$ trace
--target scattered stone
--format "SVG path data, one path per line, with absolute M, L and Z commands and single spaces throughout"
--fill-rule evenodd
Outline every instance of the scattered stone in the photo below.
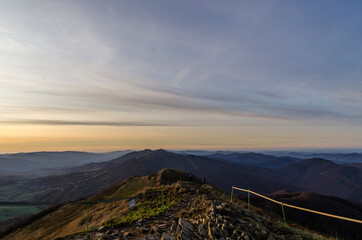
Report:
M 181 238 L 182 239 L 188 240 L 189 239 L 194 239 L 194 235 L 193 232 L 194 228 L 192 224 L 189 222 L 180 217 L 178 223 L 181 230 L 179 234 L 179 235 Z
M 176 240 L 176 238 L 170 234 L 166 233 L 163 233 L 162 237 L 160 238 L 163 240 Z
M 170 229 L 170 230 L 172 233 L 176 232 L 177 225 L 176 221 L 172 221 L 172 223 Z
M 150 228 L 146 226 L 142 226 L 144 227 L 139 228 L 139 231 L 142 233 L 148 233 L 150 230 Z
M 243 209 L 237 202 L 233 203 L 224 202 L 221 198 L 213 197 L 216 195 L 206 195 L 211 187 L 203 185 L 198 195 L 193 194 L 191 188 L 187 185 L 190 183 L 183 182 L 183 187 L 181 192 L 176 191 L 178 196 L 182 197 L 182 201 L 175 204 L 172 208 L 157 216 L 138 220 L 131 224 L 121 224 L 116 227 L 112 227 L 108 228 L 103 226 L 90 233 L 90 239 L 93 240 L 141 239 L 146 240 L 191 240 L 195 239 L 230 240 L 234 239 L 247 240 L 261 239 L 270 240 L 299 240 L 303 239 L 300 235 L 292 232 L 287 233 L 283 228 L 279 228 L 274 224 L 260 217 L 257 213 Z M 66 236 L 63 240 L 85 240 L 85 234 L 81 233 L 76 236 Z
M 205 236 L 207 234 L 205 229 L 204 226 L 205 225 L 199 225 L 198 228 L 198 232 L 201 236 Z
M 182 229 L 183 228 L 179 225 L 177 225 L 176 233 L 178 234 L 181 233 Z
M 143 220 L 141 219 L 137 221 L 136 224 L 138 226 L 142 226 L 142 224 Z
M 147 237 L 146 236 L 146 240 L 154 240 L 159 239 L 155 236 L 151 235 Z
M 167 228 L 167 224 L 165 223 L 163 224 L 158 225 L 158 226 L 160 229 L 164 229 Z
M 152 226 L 150 232 L 152 233 L 150 234 L 155 233 L 161 232 L 160 231 L 160 229 L 158 227 L 154 226 Z
M 102 231 L 105 230 L 105 226 L 102 226 L 98 228 L 98 231 Z
M 209 222 L 208 225 L 208 235 L 210 239 L 214 239 L 213 233 L 212 229 L 213 231 L 211 224 L 211 222 Z

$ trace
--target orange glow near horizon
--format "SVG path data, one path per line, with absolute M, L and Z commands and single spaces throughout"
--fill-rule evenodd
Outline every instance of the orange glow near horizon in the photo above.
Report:
M 304 1 L 282 1 L 271 4 L 261 4 L 256 1 L 236 1 L 232 5 L 218 1 L 165 1 L 158 7 L 151 1 L 51 1 L 45 5 L 42 1 L 10 1 L 1 1 L 0 14 L 0 152 L 12 152 L 58 150 L 105 151 L 124 149 L 239 149 L 362 148 L 362 142 L 361 25 L 360 3 L 342 4 L 317 2 L 312 6 Z M 178 14 L 170 14 L 176 9 Z
M 362 146 L 358 146 L 353 145 L 353 141 L 349 141 L 351 132 L 344 130 L 345 137 L 339 133 L 331 133 L 320 128 L 312 137 L 302 133 L 305 127 L 300 128 L 298 132 L 289 130 L 282 127 L 276 128 L 260 127 L 256 128 L 246 127 L 245 128 L 225 127 L 137 127 L 67 126 L 30 126 L 22 125 L 20 126 L 0 126 L 0 152 L 4 153 L 19 152 L 42 151 L 68 151 L 66 150 L 101 152 L 126 149 L 139 150 L 147 148 L 154 149 L 162 148 L 167 149 L 193 149 L 216 150 L 221 149 L 238 150 L 287 149 L 310 148 L 361 148 Z M 338 139 L 332 138 L 333 134 L 340 134 Z

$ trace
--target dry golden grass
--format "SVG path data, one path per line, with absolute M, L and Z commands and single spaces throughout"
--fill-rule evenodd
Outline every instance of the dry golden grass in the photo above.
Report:
M 66 205 L 51 213 L 8 235 L 3 239 L 7 240 L 22 239 L 24 240 L 43 239 L 54 239 L 58 237 L 86 230 L 87 224 L 87 205 Z M 102 193 L 90 198 L 90 201 L 96 201 L 134 196 L 135 196 L 143 192 L 148 188 L 161 185 L 161 181 L 162 171 L 151 176 L 139 177 L 133 177 L 119 183 Z M 89 229 L 97 227 L 118 217 L 127 211 L 129 202 L 125 200 L 121 201 L 95 204 L 90 206 L 89 213 Z

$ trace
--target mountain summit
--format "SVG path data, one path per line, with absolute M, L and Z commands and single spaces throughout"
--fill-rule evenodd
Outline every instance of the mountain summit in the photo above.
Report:
M 262 211 L 253 209 L 249 211 L 245 202 L 235 199 L 231 204 L 229 195 L 209 184 L 202 184 L 199 178 L 194 177 L 190 180 L 187 173 L 171 169 L 164 169 L 152 175 L 141 177 L 132 177 L 113 186 L 105 191 L 90 198 L 91 202 L 108 200 L 132 196 L 136 197 L 135 207 L 129 209 L 129 199 L 115 202 L 104 202 L 91 205 L 89 209 L 89 239 L 235 239 L 324 239 L 323 237 L 311 232 L 293 227 L 285 229 L 281 221 L 272 218 Z M 14 239 L 61 239 L 65 240 L 86 239 L 87 215 L 87 205 L 66 205 L 51 209 L 34 217 L 20 227 L 7 232 L 3 239 L 7 240 Z M 188 179 L 181 183 L 180 179 Z

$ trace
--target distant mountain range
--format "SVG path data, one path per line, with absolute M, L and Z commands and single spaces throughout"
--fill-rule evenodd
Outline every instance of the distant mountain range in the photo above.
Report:
M 292 191 L 303 191 L 307 190 L 329 195 L 336 196 L 355 201 L 361 201 L 362 191 L 362 168 L 351 165 L 340 165 L 324 159 L 311 159 L 298 161 L 293 158 L 278 158 L 271 156 L 261 156 L 259 160 L 255 160 L 260 166 L 248 166 L 239 162 L 250 162 L 258 155 L 252 154 L 243 155 L 245 159 L 236 163 L 229 159 L 216 159 L 217 155 L 210 157 L 181 154 L 160 150 L 143 150 L 145 151 L 131 152 L 113 160 L 97 163 L 91 163 L 76 167 L 67 169 L 65 174 L 48 176 L 40 178 L 17 181 L 0 186 L 1 194 L 0 199 L 4 200 L 19 199 L 32 193 L 37 192 L 31 195 L 33 200 L 46 201 L 54 201 L 73 200 L 95 194 L 126 178 L 133 176 L 142 176 L 154 173 L 164 168 L 181 169 L 199 176 L 206 176 L 207 180 L 224 190 L 229 192 L 232 185 L 252 189 L 261 193 L 268 194 L 284 189 Z M 285 161 L 290 164 L 281 164 L 280 161 Z M 275 162 L 282 167 L 276 168 Z M 261 168 L 268 165 L 273 168 Z
M 48 169 L 48 171 L 61 168 L 81 165 L 92 162 L 100 162 L 114 159 L 132 151 L 128 150 L 125 151 L 117 151 L 106 153 L 99 153 L 79 152 L 75 151 L 55 152 L 33 152 L 27 153 L 5 154 L 0 154 L 0 173 L 7 174 L 23 172 L 29 172 L 33 171 L 41 173 L 47 171 L 44 169 Z
M 120 181 L 132 176 L 142 176 L 151 174 L 165 168 L 170 168 L 181 169 L 195 174 L 199 176 L 206 176 L 208 181 L 215 183 L 215 185 L 223 189 L 230 191 L 232 185 L 238 183 L 242 185 L 255 188 L 263 192 L 270 193 L 282 189 L 301 190 L 303 189 L 280 179 L 268 169 L 247 166 L 199 156 L 177 154 L 163 150 L 145 150 L 143 151 L 129 153 L 119 158 L 105 162 L 88 164 L 80 167 L 75 167 L 81 172 L 73 172 L 66 174 L 49 176 L 41 178 L 21 181 L 22 187 L 19 188 L 19 183 L 14 184 L 18 189 L 19 194 L 23 195 L 30 191 L 30 192 L 43 190 L 33 199 L 44 201 L 54 201 L 73 200 L 95 194 L 103 190 Z M 14 189 L 8 186 L 7 189 L 14 194 Z
M 266 168 L 277 168 L 288 165 L 301 160 L 301 159 L 289 157 L 279 157 L 257 153 L 237 153 L 239 152 L 231 153 L 222 153 L 218 152 L 210 155 L 207 155 L 207 157 L 215 159 L 220 159 L 231 162 L 250 166 L 254 166 Z
M 265 158 L 265 156 L 272 157 L 277 157 L 281 158 L 288 157 L 292 159 L 302 159 L 321 158 L 332 161 L 339 164 L 358 163 L 362 163 L 362 149 L 357 152 L 353 152 L 340 150 L 342 152 L 337 152 L 337 150 L 329 152 L 324 151 L 322 152 L 314 152 L 280 151 L 258 151 L 254 152 L 246 151 L 212 151 L 190 150 L 184 151 L 173 151 L 180 154 L 185 154 L 203 156 L 209 156 L 218 155 L 222 158 L 229 158 L 229 160 L 234 159 L 235 161 L 239 157 L 250 155 L 254 155 L 256 157 L 260 157 Z
M 286 156 L 294 157 L 304 159 L 317 158 L 321 158 L 329 160 L 339 164 L 356 163 L 362 163 L 362 154 L 360 153 L 292 153 L 294 152 L 287 154 Z
M 20 173 L 24 174 L 41 176 L 66 173 L 67 172 L 82 171 L 83 165 L 91 163 L 98 163 L 107 161 L 118 158 L 133 151 L 127 150 L 124 151 L 117 151 L 105 153 L 78 152 L 76 151 L 54 152 L 37 152 L 6 154 L 0 154 L 0 175 L 15 175 Z M 362 153 L 321 153 L 299 152 L 270 152 L 256 153 L 252 152 L 214 151 L 190 150 L 185 151 L 171 151 L 178 154 L 202 156 L 250 166 L 254 166 L 266 168 L 278 168 L 304 159 L 321 158 L 332 161 L 339 164 L 358 163 L 362 163 Z M 95 164 L 93 164 L 94 168 L 99 167 Z M 92 168 L 90 165 L 84 168 Z M 80 165 L 80 168 L 73 168 Z M 63 170 L 67 167 L 67 171 Z

